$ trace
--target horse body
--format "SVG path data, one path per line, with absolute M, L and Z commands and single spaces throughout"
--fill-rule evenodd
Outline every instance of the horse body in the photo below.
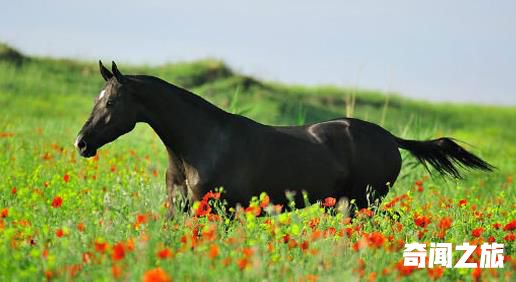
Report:
M 285 191 L 295 191 L 296 206 L 303 207 L 302 191 L 307 192 L 311 200 L 321 200 L 327 197 L 354 199 L 359 208 L 368 206 L 367 186 L 371 188 L 371 200 L 381 199 L 395 181 L 401 169 L 401 156 L 398 148 L 407 149 L 423 163 L 428 162 L 441 173 L 460 177 L 455 164 L 487 170 L 491 170 L 491 166 L 447 138 L 425 141 L 404 140 L 396 137 L 378 125 L 357 119 L 343 118 L 308 125 L 279 127 L 263 125 L 245 117 L 227 113 L 194 94 L 154 77 L 144 76 L 123 76 L 113 62 L 113 74 L 100 64 L 101 74 L 107 82 L 96 102 L 93 112 L 79 133 L 76 144 L 81 155 L 87 157 L 95 155 L 97 149 L 131 130 L 138 121 L 148 123 L 158 135 L 166 147 L 169 155 L 169 165 L 166 175 L 168 200 L 172 203 L 177 192 L 194 200 L 199 200 L 206 193 L 218 187 L 224 187 L 229 205 L 246 204 L 252 197 L 266 191 L 274 203 L 287 204 Z

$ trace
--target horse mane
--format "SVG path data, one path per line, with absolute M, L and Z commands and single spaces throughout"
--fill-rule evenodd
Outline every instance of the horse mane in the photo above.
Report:
M 132 75 L 127 77 L 129 77 L 136 81 L 147 83 L 151 83 L 160 85 L 164 90 L 162 92 L 168 95 L 175 95 L 179 96 L 181 100 L 187 103 L 196 108 L 203 109 L 211 112 L 228 114 L 227 112 L 218 107 L 196 94 L 188 90 L 170 83 L 164 80 L 154 76 L 144 75 Z

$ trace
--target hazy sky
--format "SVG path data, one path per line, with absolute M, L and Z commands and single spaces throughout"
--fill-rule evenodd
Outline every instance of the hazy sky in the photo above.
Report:
M 370 1 L 291 1 L 271 0 L 249 1 L 242 0 L 214 1 L 124 1 L 18 0 L 3 2 L 0 6 L 0 40 L 11 44 L 28 54 L 112 60 L 123 62 L 157 64 L 180 60 L 190 60 L 209 56 L 224 59 L 236 70 L 267 79 L 300 84 L 331 84 L 361 87 L 401 93 L 402 95 L 439 101 L 463 101 L 479 103 L 516 105 L 516 0 L 482 1 L 416 1 L 412 0 Z

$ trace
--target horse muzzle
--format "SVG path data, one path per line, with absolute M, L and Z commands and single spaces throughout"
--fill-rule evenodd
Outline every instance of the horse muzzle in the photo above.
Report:
M 79 135 L 76 140 L 74 145 L 77 149 L 80 155 L 87 158 L 95 156 L 97 152 L 97 149 L 93 146 L 89 145 L 82 135 Z

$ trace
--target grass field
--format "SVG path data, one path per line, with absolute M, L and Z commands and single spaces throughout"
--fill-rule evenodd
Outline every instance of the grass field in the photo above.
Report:
M 253 214 L 262 206 L 264 213 L 270 209 L 265 195 L 260 195 L 243 210 L 224 210 L 224 193 L 212 195 L 208 202 L 219 215 L 201 213 L 181 214 L 171 221 L 166 220 L 164 173 L 166 166 L 166 153 L 159 140 L 147 125 L 138 125 L 133 132 L 102 148 L 94 159 L 81 159 L 72 146 L 76 134 L 89 114 L 95 97 L 103 84 L 95 62 L 25 57 L 4 46 L 0 48 L 0 281 L 72 280 L 77 281 L 348 281 L 403 281 L 441 279 L 445 281 L 514 281 L 516 269 L 514 231 L 516 224 L 516 187 L 513 181 L 516 171 L 516 108 L 473 105 L 436 104 L 410 100 L 393 94 L 351 89 L 293 86 L 261 81 L 238 74 L 219 61 L 209 60 L 152 67 L 118 64 L 124 73 L 142 73 L 154 75 L 194 91 L 222 108 L 270 124 L 298 124 L 349 115 L 381 124 L 400 137 L 419 139 L 449 136 L 468 142 L 465 146 L 498 168 L 493 173 L 469 172 L 460 182 L 429 174 L 403 151 L 404 166 L 399 179 L 379 208 L 388 212 L 375 214 L 365 209 L 352 223 L 342 213 L 326 212 L 317 203 L 303 210 L 291 210 L 286 206 L 280 215 L 257 217 Z M 467 242 L 478 245 L 494 241 L 505 244 L 504 269 L 448 269 L 440 267 L 420 269 L 402 266 L 404 242 L 449 242 L 455 245 Z M 400 213 L 398 220 L 384 214 Z M 462 255 L 454 251 L 454 263 Z M 471 259 L 479 261 L 479 251 Z

